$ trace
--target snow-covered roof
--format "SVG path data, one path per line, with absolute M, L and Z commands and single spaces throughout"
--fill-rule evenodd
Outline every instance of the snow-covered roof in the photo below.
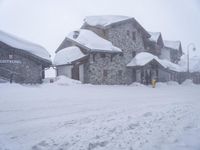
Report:
M 89 16 L 84 19 L 84 22 L 91 26 L 93 26 L 104 27 L 112 24 L 115 23 L 126 20 L 131 19 L 130 17 L 125 16 L 109 15 L 106 15 L 102 16 Z
M 59 51 L 60 52 L 56 53 L 54 60 L 54 65 L 58 66 L 61 65 L 70 64 L 75 61 L 85 57 L 86 55 L 82 53 L 82 52 L 78 47 L 74 46 L 70 47 L 68 47 Z
M 88 48 L 92 51 L 96 51 L 100 52 L 98 51 L 107 52 L 122 52 L 122 50 L 117 47 L 116 47 L 109 41 L 102 38 L 93 32 L 89 30 L 83 29 L 79 29 L 81 30 L 75 31 L 70 33 L 67 37 L 68 38 Z
M 150 32 L 148 33 L 152 36 L 148 39 L 150 39 L 150 41 L 155 42 L 157 43 L 159 38 L 161 34 L 160 32 Z
M 181 42 L 179 41 L 164 41 L 164 45 L 165 47 L 177 50 L 179 50 L 179 48 L 181 44 Z
M 147 64 L 153 60 L 155 60 L 159 63 L 165 68 L 167 68 L 171 70 L 179 72 L 183 71 L 183 69 L 178 65 L 171 62 L 167 60 L 162 60 L 158 58 L 158 57 L 146 52 L 142 52 L 138 54 L 132 59 L 132 60 L 128 65 L 127 63 L 127 67 L 130 67 L 143 66 Z
M 30 53 L 41 58 L 46 60 L 51 61 L 50 56 L 50 55 L 44 47 L 43 49 L 43 47 L 33 43 L 27 41 L 10 34 L 4 32 L 0 30 L 0 41 L 14 48 L 16 48 Z

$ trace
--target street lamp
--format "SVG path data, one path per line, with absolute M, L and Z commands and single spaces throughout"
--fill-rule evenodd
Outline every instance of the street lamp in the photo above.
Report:
M 187 69 L 188 77 L 190 77 L 190 65 L 189 67 L 190 59 L 190 55 L 189 54 L 191 53 L 189 53 L 191 49 L 194 51 L 196 50 L 195 44 L 194 43 L 190 43 L 187 47 Z

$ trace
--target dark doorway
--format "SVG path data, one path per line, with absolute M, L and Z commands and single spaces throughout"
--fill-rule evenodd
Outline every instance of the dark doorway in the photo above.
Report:
M 79 80 L 80 80 L 79 73 L 79 66 L 78 65 L 74 65 L 74 67 L 72 69 L 72 79 Z
M 136 82 L 136 69 L 133 69 L 132 72 L 132 76 L 133 82 Z

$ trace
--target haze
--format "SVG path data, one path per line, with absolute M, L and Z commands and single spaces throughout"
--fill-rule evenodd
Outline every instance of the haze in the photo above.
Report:
M 122 0 L 71 0 L 0 0 L 0 29 L 41 45 L 45 47 L 51 54 L 53 56 L 56 49 L 68 33 L 73 30 L 80 28 L 81 25 L 85 16 L 96 15 L 123 15 L 135 17 L 144 28 L 149 31 L 157 31 L 162 32 L 163 38 L 167 40 L 181 40 L 185 52 L 188 43 L 195 43 L 197 49 L 196 54 L 200 55 L 199 48 L 200 50 L 200 1 L 196 0 Z

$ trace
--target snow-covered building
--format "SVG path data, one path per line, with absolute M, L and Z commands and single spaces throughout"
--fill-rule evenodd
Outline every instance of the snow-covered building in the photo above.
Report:
M 164 46 L 161 50 L 161 54 L 160 57 L 162 59 L 166 59 L 172 62 L 177 64 L 180 60 L 182 55 L 183 55 L 182 46 L 180 41 L 164 41 Z
M 135 79 L 138 82 L 149 84 L 153 78 L 160 82 L 174 81 L 181 82 L 179 79 L 180 77 L 180 73 L 184 71 L 183 68 L 182 68 L 178 65 L 166 60 L 163 60 L 154 55 L 150 53 L 144 52 L 140 52 L 142 53 L 137 54 L 127 66 L 127 67 L 132 68 L 134 69 L 136 74 Z M 148 83 L 146 83 L 147 81 Z
M 164 46 L 163 37 L 162 39 L 162 34 L 159 32 L 150 32 L 148 33 L 152 36 L 149 38 L 144 39 L 144 41 L 145 49 L 149 52 L 157 56 L 160 56 L 161 54 L 161 50 Z
M 57 76 L 64 75 L 74 79 L 80 80 L 84 83 L 101 84 L 130 84 L 136 81 L 142 82 L 142 81 L 145 76 L 145 72 L 148 72 L 148 77 L 152 79 L 155 71 L 158 81 L 166 81 L 173 80 L 177 81 L 180 70 L 178 65 L 171 63 L 171 59 L 161 60 L 159 56 L 162 56 L 162 49 L 165 48 L 161 33 L 157 32 L 148 32 L 133 18 L 122 16 L 92 16 L 84 18 L 84 23 L 80 29 L 72 32 L 66 36 L 64 40 L 56 51 L 56 55 L 54 60 L 54 64 L 57 69 Z M 140 59 L 147 62 L 143 65 L 133 64 L 137 59 Z
M 52 63 L 51 64 L 50 54 L 42 47 L 38 45 L 29 42 L 2 31 L 0 31 L 0 79 L 3 80 L 9 80 L 18 83 L 41 83 L 43 78 L 45 77 L 45 68 L 48 68 Z
M 54 63 L 57 68 L 57 75 L 66 75 L 73 78 L 78 79 L 82 79 L 82 82 L 86 83 L 99 84 L 129 84 L 134 82 L 134 74 L 133 70 L 125 66 L 135 57 L 135 54 L 145 51 L 143 40 L 145 38 L 149 38 L 150 34 L 133 18 L 122 16 L 93 16 L 91 17 L 87 17 L 84 21 L 84 23 L 80 30 L 72 32 L 68 35 L 57 49 Z M 85 60 L 74 59 L 72 64 L 68 62 L 61 64 L 56 61 L 62 51 L 67 49 L 72 49 L 74 46 L 78 47 L 85 56 L 82 58 Z M 71 70 L 70 75 L 66 73 L 66 70 Z

